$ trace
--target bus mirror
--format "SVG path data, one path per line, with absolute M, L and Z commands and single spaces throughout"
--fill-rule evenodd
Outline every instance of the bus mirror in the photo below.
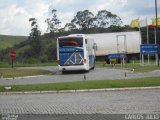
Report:
M 93 48 L 96 52 L 98 49 L 97 44 L 95 42 L 93 45 Z

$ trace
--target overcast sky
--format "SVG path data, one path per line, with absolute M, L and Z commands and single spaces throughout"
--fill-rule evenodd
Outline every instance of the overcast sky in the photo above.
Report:
M 87 9 L 96 15 L 98 11 L 98 10 L 102 10 L 104 9 L 118 15 L 118 16 L 122 18 L 123 24 L 128 25 L 129 25 L 132 19 L 134 19 L 138 18 L 142 19 L 146 17 L 148 18 L 148 22 L 150 23 L 152 18 L 155 16 L 155 5 L 154 0 L 0 0 L 0 34 L 11 35 L 24 35 L 28 36 L 30 32 L 31 26 L 30 28 L 29 18 L 36 17 L 38 20 L 39 27 L 42 32 L 42 33 L 46 32 L 46 23 L 44 22 L 46 18 L 51 17 L 51 10 L 53 9 L 57 9 L 57 11 L 58 17 L 63 24 L 60 26 L 63 26 L 66 22 L 70 22 L 79 10 L 80 11 Z M 160 17 L 160 0 L 157 0 L 158 4 L 158 17 Z

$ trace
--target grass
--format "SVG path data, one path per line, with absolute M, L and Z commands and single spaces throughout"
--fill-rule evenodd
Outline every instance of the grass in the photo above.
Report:
M 14 67 L 32 67 L 45 66 L 57 66 L 57 62 L 55 61 L 51 62 L 45 63 L 39 63 L 29 64 L 17 62 L 14 62 Z M 11 68 L 11 64 L 6 62 L 0 62 L 0 68 Z
M 2 75 L 5 79 L 6 78 L 21 77 L 28 76 L 38 75 L 51 74 L 51 72 L 49 71 L 44 70 L 30 69 L 18 69 L 12 68 L 14 69 L 9 68 L 11 69 L 0 69 L 0 78 Z
M 12 85 L 12 89 L 8 91 L 18 92 L 27 91 L 42 91 L 59 90 L 71 90 L 88 89 L 93 89 L 110 88 L 117 88 L 134 87 L 145 87 L 156 86 L 160 86 L 160 77 L 154 77 L 150 78 L 142 78 L 126 80 L 105 80 L 87 81 L 72 82 L 60 83 L 55 83 L 41 84 L 23 85 Z M 5 91 L 4 86 L 0 86 L 0 92 L 4 92 Z
M 21 42 L 27 39 L 27 36 L 18 36 L 4 35 L 0 35 L 0 49 L 6 49 L 4 48 L 12 47 L 12 46 Z
M 147 66 L 142 66 L 138 63 L 132 64 L 134 63 L 128 63 L 123 65 L 119 64 L 117 64 L 114 66 L 109 64 L 105 64 L 105 62 L 97 62 L 97 65 L 101 67 L 109 67 L 115 69 L 126 69 L 133 70 L 133 68 L 135 72 L 147 72 L 155 70 L 160 70 L 160 67 L 156 66 L 146 65 Z
M 116 64 L 113 68 L 113 66 L 109 64 L 105 64 L 105 62 L 98 62 L 100 61 L 96 62 L 96 65 L 100 67 L 107 67 L 115 69 L 126 69 L 133 70 L 134 68 L 135 72 L 147 72 L 155 70 L 160 70 L 160 67 L 148 65 L 149 66 L 145 65 L 147 66 L 142 66 L 138 63 L 132 64 L 134 63 L 128 63 L 124 65 L 118 64 Z M 30 67 L 45 66 L 57 66 L 57 62 L 56 61 L 52 61 L 54 62 L 44 63 L 28 64 L 23 64 L 18 62 L 14 62 L 14 66 L 17 67 Z M 10 68 L 11 66 L 12 65 L 6 62 L 0 62 L 0 68 Z

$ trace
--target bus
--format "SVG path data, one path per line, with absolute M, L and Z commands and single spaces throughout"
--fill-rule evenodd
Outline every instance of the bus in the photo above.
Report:
M 57 58 L 59 70 L 60 71 L 63 73 L 66 71 L 83 70 L 88 71 L 95 68 L 96 53 L 97 47 L 95 42 L 94 44 L 94 39 L 88 36 L 89 35 L 81 34 L 73 34 L 66 36 L 58 37 L 57 42 Z

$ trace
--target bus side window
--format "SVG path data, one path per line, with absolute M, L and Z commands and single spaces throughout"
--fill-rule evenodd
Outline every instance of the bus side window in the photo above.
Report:
M 85 44 L 87 44 L 87 39 L 85 39 Z

